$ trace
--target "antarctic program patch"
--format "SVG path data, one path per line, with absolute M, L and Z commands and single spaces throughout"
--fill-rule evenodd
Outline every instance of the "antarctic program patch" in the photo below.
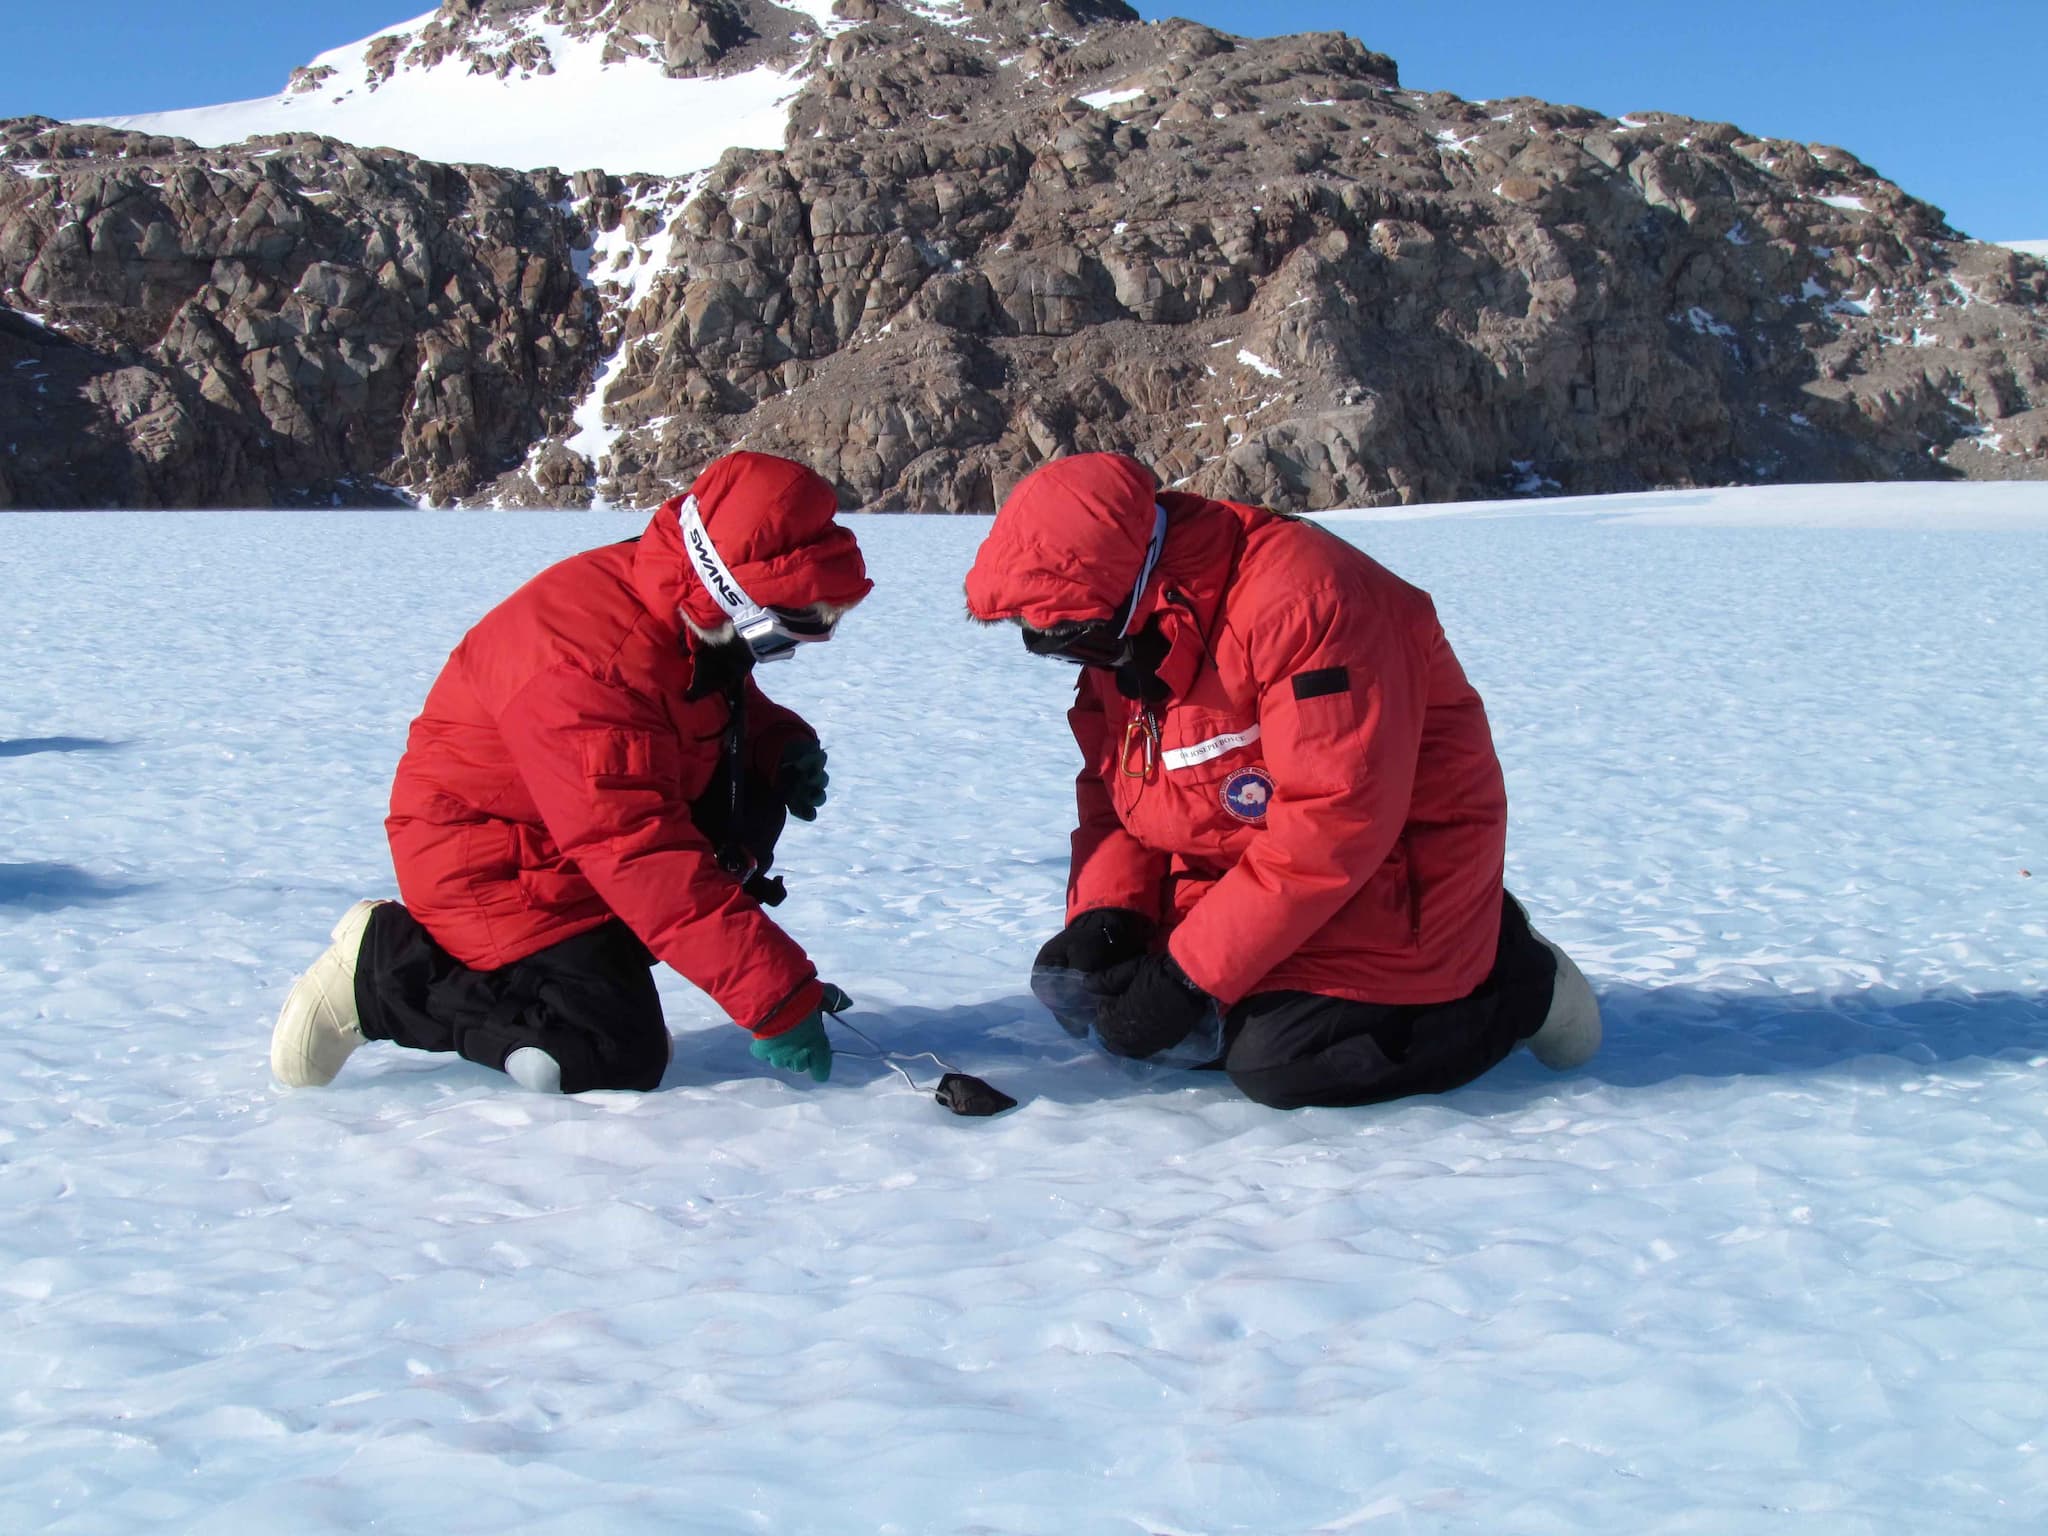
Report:
M 1273 779 L 1261 768 L 1252 767 L 1241 769 L 1231 774 L 1222 784 L 1220 796 L 1223 807 L 1239 821 L 1256 824 L 1264 822 L 1273 788 Z

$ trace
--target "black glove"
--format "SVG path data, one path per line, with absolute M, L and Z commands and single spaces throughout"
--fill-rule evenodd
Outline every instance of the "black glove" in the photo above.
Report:
M 797 738 L 787 743 L 782 752 L 775 778 L 776 789 L 794 817 L 813 822 L 827 797 L 828 775 L 826 771 L 827 754 L 821 744 L 811 738 Z
M 1102 1045 L 1114 1055 L 1140 1060 L 1180 1043 L 1200 1021 L 1214 1000 L 1187 976 L 1169 954 L 1162 952 L 1119 964 L 1091 979 L 1091 988 L 1103 996 L 1095 1026 Z
M 787 898 L 786 882 L 781 876 L 769 877 L 757 871 L 743 882 L 742 888 L 745 893 L 763 907 L 773 907 L 781 905 Z
M 1144 955 L 1156 926 L 1153 920 L 1136 911 L 1120 908 L 1098 908 L 1079 914 L 1041 948 L 1034 962 L 1034 969 L 1066 969 L 1092 974 Z

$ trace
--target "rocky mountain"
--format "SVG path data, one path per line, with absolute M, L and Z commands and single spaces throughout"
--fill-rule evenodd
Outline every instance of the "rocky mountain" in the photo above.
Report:
M 2031 255 L 1974 242 L 1848 152 L 1650 112 L 1616 119 L 1527 99 L 1474 103 L 1402 87 L 1393 61 L 1338 33 L 1249 40 L 1178 20 L 1146 25 L 1116 0 L 802 0 L 448 0 L 434 16 L 314 61 L 277 101 L 98 127 L 15 119 L 0 138 L 0 505 L 214 505 L 405 500 L 523 505 L 650 504 L 733 445 L 791 453 L 835 479 L 846 506 L 985 511 L 1029 467 L 1075 449 L 1125 449 L 1187 488 L 1295 509 L 1737 481 L 2048 476 L 2048 267 Z M 772 105 L 780 146 L 743 144 L 741 102 Z M 458 127 L 487 165 L 431 159 Z M 486 154 L 493 118 L 477 101 L 503 107 L 505 154 Z

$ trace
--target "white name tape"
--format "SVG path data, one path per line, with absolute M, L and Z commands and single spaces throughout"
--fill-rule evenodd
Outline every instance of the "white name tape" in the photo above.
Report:
M 1256 722 L 1243 731 L 1219 735 L 1189 746 L 1168 750 L 1162 753 L 1161 761 L 1168 770 L 1184 769 L 1200 765 L 1258 740 L 1260 736 L 1260 726 Z

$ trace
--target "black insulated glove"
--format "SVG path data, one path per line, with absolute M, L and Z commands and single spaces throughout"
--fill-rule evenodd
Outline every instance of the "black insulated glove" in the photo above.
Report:
M 1034 962 L 1034 969 L 1063 969 L 1092 974 L 1143 956 L 1156 929 L 1153 920 L 1136 911 L 1120 908 L 1098 908 L 1079 914 L 1041 948 Z
M 788 743 L 782 751 L 775 779 L 777 791 L 792 814 L 801 820 L 814 821 L 827 798 L 828 774 L 826 770 L 827 755 L 821 744 L 811 739 L 797 739 Z
M 1200 1022 L 1214 1000 L 1187 976 L 1169 954 L 1159 953 L 1119 964 L 1095 978 L 1091 986 L 1103 997 L 1096 1021 L 1096 1034 L 1105 1049 L 1118 1056 L 1140 1060 L 1180 1043 Z

